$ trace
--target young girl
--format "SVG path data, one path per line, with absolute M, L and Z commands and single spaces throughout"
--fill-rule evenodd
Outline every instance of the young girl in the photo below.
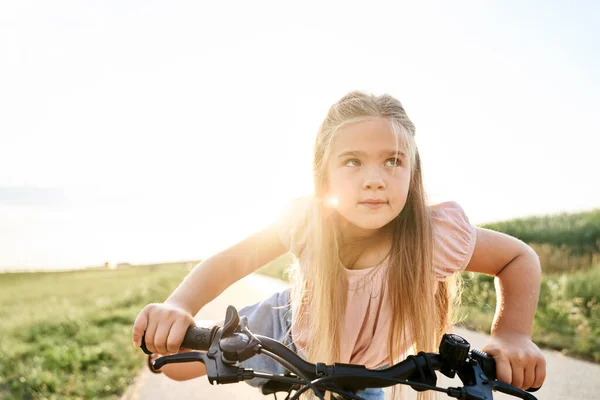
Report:
M 427 206 L 423 187 L 420 158 L 415 141 L 415 128 L 399 101 L 388 95 L 376 96 L 352 91 L 331 107 L 318 132 L 314 149 L 314 196 L 297 201 L 286 216 L 264 230 L 200 263 L 163 304 L 150 304 L 141 311 L 133 326 L 133 344 L 138 347 L 145 331 L 147 348 L 155 354 L 178 353 L 186 328 L 194 323 L 193 315 L 230 285 L 275 258 L 289 251 L 297 258 L 291 290 L 279 293 L 260 303 L 240 310 L 240 314 L 248 316 L 251 331 L 284 341 L 310 361 L 355 363 L 379 369 L 403 358 L 410 352 L 435 352 L 443 333 L 449 331 L 456 288 L 456 274 L 464 269 L 498 277 L 498 305 L 489 342 L 484 349 L 496 359 L 498 379 L 521 388 L 540 387 L 545 378 L 545 360 L 531 338 L 533 318 L 537 304 L 541 271 L 538 257 L 526 244 L 507 235 L 473 226 L 459 205 L 453 202 Z M 205 374 L 203 364 L 172 364 L 162 369 L 173 379 L 188 379 Z M 248 367 L 282 373 L 282 369 L 265 357 L 257 356 L 245 362 Z M 362 391 L 363 398 L 383 399 L 383 390 Z M 424 398 L 433 394 L 425 392 L 418 395 Z

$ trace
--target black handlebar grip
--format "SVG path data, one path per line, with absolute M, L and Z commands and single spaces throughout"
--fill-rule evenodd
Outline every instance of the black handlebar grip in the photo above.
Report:
M 195 326 L 191 326 L 187 330 L 183 341 L 181 347 L 196 350 L 206 351 L 209 349 L 213 339 L 219 327 L 217 326 L 210 328 L 204 328 Z M 145 335 L 144 333 L 140 347 L 145 354 L 151 355 L 153 353 L 146 348 Z
M 207 328 L 193 326 L 188 328 L 181 346 L 182 347 L 195 350 L 208 351 L 211 345 L 215 335 L 219 327 Z

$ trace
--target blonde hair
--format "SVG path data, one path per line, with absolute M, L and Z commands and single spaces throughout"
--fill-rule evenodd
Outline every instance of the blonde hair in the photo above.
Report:
M 313 167 L 315 197 L 305 217 L 306 233 L 304 246 L 297 256 L 301 268 L 295 268 L 292 275 L 293 318 L 309 328 L 305 333 L 307 360 L 330 363 L 338 361 L 340 350 L 340 335 L 345 311 L 348 286 L 343 261 L 349 259 L 343 252 L 345 246 L 338 230 L 327 216 L 322 200 L 324 186 L 327 180 L 327 163 L 336 134 L 344 126 L 362 121 L 382 118 L 388 121 L 396 138 L 407 153 L 411 166 L 410 186 L 405 207 L 399 215 L 387 225 L 392 238 L 385 290 L 393 316 L 387 345 L 390 365 L 404 356 L 402 349 L 410 346 L 402 345 L 412 338 L 413 351 L 436 351 L 442 335 L 449 327 L 453 298 L 453 280 L 439 283 L 436 291 L 434 285 L 435 279 L 433 265 L 433 236 L 431 219 L 423 187 L 420 159 L 414 138 L 415 128 L 400 102 L 390 95 L 375 96 L 356 91 L 344 96 L 330 108 L 320 128 L 315 142 Z M 431 398 L 434 392 L 419 392 L 419 399 Z

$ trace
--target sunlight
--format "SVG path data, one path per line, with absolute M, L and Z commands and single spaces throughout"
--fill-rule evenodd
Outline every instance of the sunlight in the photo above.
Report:
M 331 196 L 326 199 L 326 204 L 333 208 L 337 208 L 339 205 L 339 198 L 335 196 Z

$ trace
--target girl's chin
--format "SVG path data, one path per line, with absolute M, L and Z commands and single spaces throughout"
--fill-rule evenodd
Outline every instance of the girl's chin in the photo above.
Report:
M 347 221 L 348 223 L 342 229 L 348 234 L 354 236 L 371 236 L 380 233 L 380 229 L 386 226 L 390 221 Z

